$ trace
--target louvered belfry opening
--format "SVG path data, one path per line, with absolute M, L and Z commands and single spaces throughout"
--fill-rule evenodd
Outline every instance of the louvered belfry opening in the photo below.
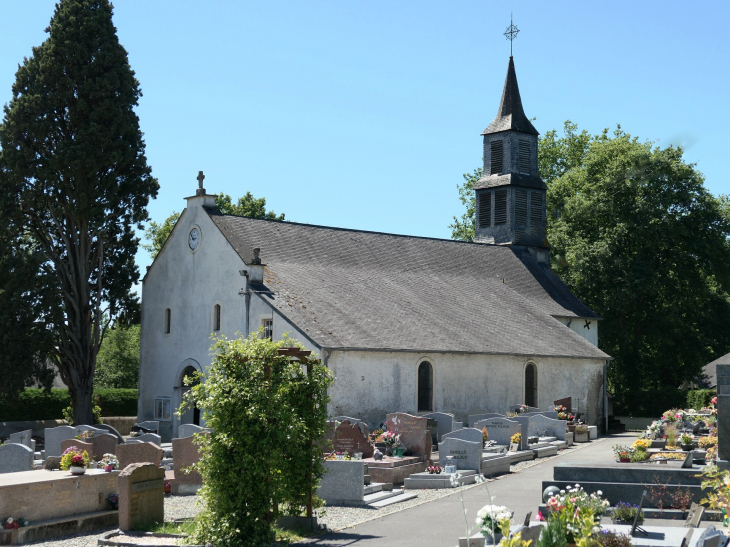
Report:
M 515 231 L 518 235 L 523 233 L 527 230 L 528 224 L 528 191 L 523 189 L 515 189 L 515 193 L 514 197 L 515 203 Z
M 528 363 L 525 369 L 525 404 L 532 407 L 538 407 L 537 394 L 537 369 L 535 363 Z
M 492 192 L 483 192 L 479 194 L 479 212 L 478 221 L 480 227 L 491 227 L 492 211 Z
M 432 411 L 433 378 L 432 366 L 430 362 L 424 361 L 420 363 L 418 370 L 418 411 Z
M 530 222 L 532 229 L 532 233 L 536 234 L 542 226 L 544 222 L 544 192 L 532 191 L 530 197 L 531 204 L 530 205 Z
M 519 153 L 518 157 L 519 163 L 519 172 L 525 174 L 530 174 L 530 143 L 524 139 L 519 139 Z
M 507 189 L 499 189 L 494 192 L 494 225 L 501 225 L 507 223 Z
M 503 151 L 504 145 L 502 139 L 499 139 L 491 141 L 490 146 L 491 153 L 490 170 L 490 174 L 498 174 L 503 172 L 503 162 L 504 156 Z

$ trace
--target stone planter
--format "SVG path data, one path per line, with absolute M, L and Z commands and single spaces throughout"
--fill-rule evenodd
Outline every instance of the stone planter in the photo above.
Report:
M 586 432 L 574 432 L 574 442 L 577 443 L 589 442 L 589 434 L 586 430 Z
M 73 475 L 84 475 L 86 471 L 86 467 L 82 467 L 72 466 L 69 468 L 69 472 Z
M 681 445 L 682 450 L 687 452 L 693 450 L 694 446 L 693 444 L 688 444 L 690 445 Z

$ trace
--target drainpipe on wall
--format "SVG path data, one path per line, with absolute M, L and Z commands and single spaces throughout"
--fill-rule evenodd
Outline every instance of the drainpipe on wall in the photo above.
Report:
M 607 388 L 607 369 L 613 359 L 609 358 L 606 362 L 603 368 L 603 403 L 604 425 L 604 434 L 608 434 L 608 411 Z
M 251 296 L 249 288 L 249 272 L 246 270 L 240 270 L 239 272 L 241 276 L 245 277 L 245 288 L 241 290 L 238 294 L 245 296 L 245 305 L 246 323 L 247 337 L 250 333 L 250 302 Z

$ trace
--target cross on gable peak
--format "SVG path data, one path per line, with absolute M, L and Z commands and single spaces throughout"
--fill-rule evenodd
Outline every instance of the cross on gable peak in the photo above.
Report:
M 199 186 L 196 192 L 196 195 L 205 195 L 206 193 L 205 189 L 203 186 L 203 181 L 205 178 L 205 174 L 204 176 L 202 169 L 198 174 L 197 179 Z

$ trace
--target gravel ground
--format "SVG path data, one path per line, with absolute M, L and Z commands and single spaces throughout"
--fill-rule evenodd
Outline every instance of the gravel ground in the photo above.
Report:
M 460 489 L 435 489 L 433 490 L 418 490 L 418 497 L 410 500 L 381 508 L 334 506 L 330 506 L 325 509 L 325 514 L 319 517 L 319 522 L 327 525 L 329 530 L 337 531 L 352 527 L 359 524 L 451 495 L 458 495 Z M 165 520 L 192 517 L 199 513 L 198 496 L 165 496 Z M 33 543 L 28 545 L 41 545 L 45 547 L 96 547 L 98 539 L 113 529 L 104 530 Z M 531 467 L 591 445 L 602 440 L 587 443 L 575 444 L 571 447 L 561 451 L 555 456 L 535 460 L 520 462 L 511 467 L 511 473 L 517 473 L 524 469 Z M 479 486 L 475 484 L 463 487 L 464 490 Z M 487 483 L 498 480 L 502 477 L 497 477 L 493 479 L 486 479 Z

